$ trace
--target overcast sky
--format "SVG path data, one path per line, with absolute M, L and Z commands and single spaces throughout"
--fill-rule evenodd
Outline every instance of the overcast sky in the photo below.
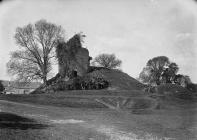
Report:
M 29 23 L 33 23 L 41 19 L 46 19 L 46 20 L 63 26 L 66 31 L 66 37 L 67 39 L 73 36 L 74 34 L 82 31 L 86 36 L 84 46 L 88 48 L 92 57 L 94 57 L 101 53 L 114 53 L 123 61 L 122 70 L 135 78 L 136 78 L 149 59 L 154 57 L 163 55 L 168 56 L 170 60 L 175 62 L 179 65 L 180 69 L 179 73 L 189 75 L 193 82 L 197 82 L 197 29 L 197 4 L 192 0 L 49 0 L 6 0 L 0 3 L 0 67 L 0 79 L 10 79 L 6 72 L 6 63 L 10 60 L 9 52 L 18 49 L 13 38 L 16 27 L 20 26 L 21 27 Z

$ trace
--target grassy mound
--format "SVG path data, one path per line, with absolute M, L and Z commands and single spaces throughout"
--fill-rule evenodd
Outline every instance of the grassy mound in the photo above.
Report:
M 127 74 L 121 71 L 117 70 L 108 69 L 104 68 L 99 68 L 95 67 L 88 72 L 90 73 L 88 73 L 82 77 L 76 77 L 67 81 L 63 81 L 65 80 L 61 79 L 60 75 L 58 74 L 47 82 L 48 87 L 45 87 L 42 85 L 36 90 L 31 94 L 49 93 L 53 93 L 57 91 L 74 90 L 94 90 L 103 89 L 114 90 L 141 90 L 146 86 L 144 85 L 135 79 L 131 77 Z
M 120 90 L 142 90 L 145 86 L 141 83 L 127 74 L 121 71 L 117 70 L 102 69 L 100 70 L 96 70 L 99 71 L 102 73 L 106 80 L 108 80 L 110 84 L 109 89 Z

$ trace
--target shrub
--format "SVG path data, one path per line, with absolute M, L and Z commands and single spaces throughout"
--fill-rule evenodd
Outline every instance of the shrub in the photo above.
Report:
M 149 85 L 143 89 L 145 90 L 143 91 L 150 93 L 156 93 L 156 87 L 154 86 Z
M 61 78 L 59 74 L 58 74 L 47 82 L 47 86 L 41 86 L 33 92 L 31 93 L 34 94 L 50 93 L 54 93 L 56 91 L 73 90 L 97 90 L 107 88 L 109 87 L 109 81 L 107 80 L 106 79 L 102 73 L 102 71 L 100 70 L 96 70 L 82 77 L 75 77 L 67 81 L 65 81 L 62 79 Z
M 104 77 L 100 71 L 95 71 L 93 72 L 88 74 L 82 77 L 76 77 L 68 81 L 58 80 L 55 82 L 51 82 L 51 85 L 48 85 L 46 91 L 47 89 L 47 92 L 51 93 L 55 91 L 73 90 L 92 90 L 97 89 L 95 90 L 107 88 L 109 85 L 109 83 Z
M 109 86 L 109 82 L 106 80 L 105 79 L 102 74 L 97 71 L 97 72 L 90 73 L 90 74 L 83 77 L 78 77 L 73 79 L 73 84 L 72 82 L 73 89 L 78 90 L 86 90 L 101 89 L 107 88 Z
M 193 92 L 197 92 L 197 85 L 196 85 L 192 83 L 186 85 L 188 86 L 186 87 L 189 91 Z

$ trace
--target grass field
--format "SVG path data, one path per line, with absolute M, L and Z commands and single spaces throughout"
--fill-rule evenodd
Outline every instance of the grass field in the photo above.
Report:
M 86 91 L 70 91 L 60 92 L 52 94 L 32 94 L 28 95 L 24 94 L 20 95 L 16 95 L 12 94 L 8 95 L 0 95 L 0 99 L 18 102 L 23 103 L 31 103 L 45 105 L 49 105 L 63 107 L 69 107 L 88 108 L 104 108 L 106 107 L 99 103 L 98 103 L 94 100 L 95 98 L 106 97 L 140 97 L 144 96 L 144 93 L 141 92 L 136 90 L 130 91 L 125 90 L 115 91 L 111 91 L 105 90 L 99 91 L 90 90 Z
M 137 108 L 133 108 L 125 110 L 112 110 L 94 101 L 93 99 L 105 96 L 106 97 L 127 97 L 132 98 L 139 97 L 136 101 L 142 102 L 139 98 L 144 99 L 147 95 L 139 91 L 127 91 L 124 90 L 120 91 L 73 91 L 61 93 L 35 95 L 0 95 L 0 107 L 1 111 L 0 116 L 0 139 L 5 140 L 82 140 L 157 140 L 165 140 L 169 139 L 174 140 L 197 140 L 197 104 L 196 100 L 185 100 L 175 97 L 148 95 L 155 99 L 161 103 L 161 107 L 153 109 L 145 108 L 143 104 Z

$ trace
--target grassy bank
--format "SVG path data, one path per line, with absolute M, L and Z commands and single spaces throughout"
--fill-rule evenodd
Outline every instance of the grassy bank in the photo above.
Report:
M 95 101 L 94 98 L 100 96 L 115 96 L 119 95 L 126 96 L 135 96 L 140 95 L 139 91 L 132 91 L 134 92 L 128 91 L 105 91 L 107 90 L 97 91 L 90 90 L 88 91 L 67 91 L 57 92 L 53 94 L 35 94 L 25 95 L 27 94 L 16 95 L 12 94 L 8 95 L 0 95 L 0 99 L 5 100 L 23 103 L 28 103 L 44 105 L 48 105 L 62 107 L 69 107 L 88 108 L 105 108 L 105 106 Z
M 118 90 L 114 91 L 106 90 L 78 90 L 74 91 L 66 91 L 56 92 L 52 94 L 31 94 L 27 95 L 25 94 L 17 95 L 13 94 L 7 95 L 0 95 L 0 100 L 5 100 L 17 102 L 22 103 L 28 103 L 42 105 L 47 105 L 61 107 L 65 107 L 86 108 L 107 108 L 106 106 L 95 100 L 97 99 L 101 99 L 109 103 L 109 101 L 112 105 L 118 101 L 128 98 L 131 100 L 125 105 L 125 108 L 140 108 L 144 109 L 144 107 L 149 108 L 153 106 L 154 102 L 161 104 L 162 106 L 179 105 L 197 101 L 197 99 L 190 95 L 191 94 L 175 93 L 169 94 L 171 93 L 169 93 L 165 95 L 157 94 L 150 94 L 137 90 Z
M 5 100 L 17 102 L 22 103 L 29 103 L 39 105 L 47 105 L 61 107 L 69 107 L 86 108 L 104 108 L 105 106 L 96 102 L 90 98 L 73 97 L 69 97 L 61 95 L 58 96 L 57 94 L 55 95 L 43 94 L 41 95 L 2 95 L 1 94 L 0 99 Z

